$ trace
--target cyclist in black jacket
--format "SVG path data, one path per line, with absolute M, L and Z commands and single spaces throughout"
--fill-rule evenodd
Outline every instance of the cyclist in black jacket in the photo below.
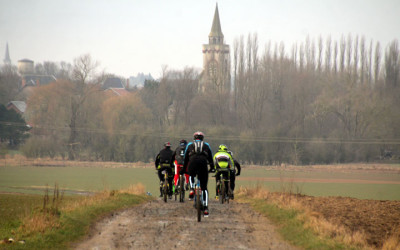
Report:
M 162 184 L 164 180 L 164 176 L 162 173 L 163 170 L 166 170 L 168 173 L 168 180 L 170 188 L 169 197 L 170 199 L 172 196 L 172 187 L 173 173 L 172 169 L 170 165 L 173 152 L 171 149 L 171 145 L 169 141 L 164 144 L 164 149 L 163 149 L 157 154 L 155 162 L 155 167 L 158 172 L 158 176 L 160 181 L 160 197 L 162 197 Z
M 208 216 L 209 213 L 208 208 L 208 191 L 207 187 L 208 183 L 208 176 L 207 161 L 210 165 L 210 172 L 215 172 L 213 160 L 212 158 L 213 156 L 210 146 L 207 142 L 203 142 L 204 136 L 202 132 L 199 131 L 194 133 L 194 141 L 189 143 L 186 148 L 184 159 L 184 166 L 181 172 L 185 171 L 188 167 L 190 178 L 190 185 L 191 187 L 189 195 L 189 199 L 192 199 L 194 195 L 194 177 L 197 175 L 200 181 L 200 185 L 203 192 L 204 216 Z

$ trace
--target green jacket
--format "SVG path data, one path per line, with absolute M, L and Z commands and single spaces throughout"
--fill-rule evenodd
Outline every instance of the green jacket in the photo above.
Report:
M 223 170 L 234 167 L 234 162 L 232 156 L 228 153 L 223 151 L 219 151 L 213 156 L 214 164 L 215 167 L 218 171 L 218 169 Z

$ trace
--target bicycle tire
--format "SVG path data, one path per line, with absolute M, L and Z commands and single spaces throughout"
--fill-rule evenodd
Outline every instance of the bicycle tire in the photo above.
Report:
M 201 193 L 199 189 L 197 187 L 196 192 L 196 201 L 197 217 L 197 221 L 200 222 L 201 220 L 201 196 L 200 192 Z
M 178 191 L 176 186 L 175 185 L 174 192 L 175 201 L 177 201 L 177 198 L 179 194 L 178 195 L 179 189 Z
M 179 191 L 180 199 L 179 201 L 181 202 L 184 202 L 185 190 L 185 185 L 184 176 L 182 175 L 181 174 L 179 179 L 180 189 Z
M 220 196 L 219 194 L 220 203 L 223 204 L 225 200 L 225 183 L 223 179 L 222 180 L 220 185 Z
M 227 187 L 228 185 L 226 197 L 226 201 L 229 205 L 230 196 L 230 192 L 229 181 L 226 181 Z
M 164 175 L 164 181 L 163 190 L 164 198 L 164 202 L 167 202 L 168 196 L 168 175 Z

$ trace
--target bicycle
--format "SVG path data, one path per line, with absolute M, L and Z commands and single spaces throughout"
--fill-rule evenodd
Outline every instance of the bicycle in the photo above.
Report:
M 219 175 L 217 174 L 221 175 L 221 177 L 219 181 L 217 183 L 217 195 L 220 203 L 223 204 L 224 202 L 229 203 L 229 200 L 232 194 L 232 191 L 230 187 L 230 179 L 229 172 L 231 171 L 227 170 L 229 171 L 219 171 L 215 176 Z
M 178 183 L 178 188 L 174 191 L 178 191 L 175 194 L 175 201 L 177 198 L 177 193 L 179 194 L 179 200 L 180 202 L 184 202 L 185 190 L 185 181 L 186 179 L 184 174 L 180 174 L 179 176 Z
M 194 204 L 197 211 L 197 221 L 200 222 L 201 220 L 201 215 L 203 208 L 202 193 L 202 191 L 200 185 L 200 180 L 199 180 L 196 175 L 195 180 L 195 193 Z
M 164 202 L 168 202 L 167 201 L 169 190 L 170 186 L 169 188 L 168 175 L 169 177 L 168 172 L 167 170 L 162 170 L 162 174 L 164 175 L 164 180 L 162 185 L 163 197 Z

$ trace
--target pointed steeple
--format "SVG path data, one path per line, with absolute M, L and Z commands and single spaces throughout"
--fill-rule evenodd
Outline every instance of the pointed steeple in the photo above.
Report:
M 221 29 L 220 19 L 219 17 L 218 4 L 216 4 L 216 8 L 215 10 L 214 17 L 210 34 L 209 35 L 209 44 L 223 44 L 223 40 L 224 36 Z
M 9 53 L 8 42 L 6 45 L 6 49 L 5 56 L 4 61 L 3 59 L 4 64 L 11 64 L 11 61 Z

